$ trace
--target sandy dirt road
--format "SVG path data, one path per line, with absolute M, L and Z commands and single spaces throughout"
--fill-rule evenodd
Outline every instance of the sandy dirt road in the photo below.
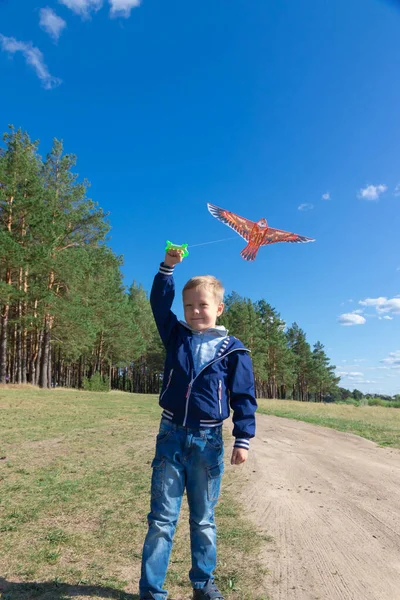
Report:
M 271 600 L 400 600 L 400 451 L 380 448 L 374 443 L 359 437 L 293 420 L 259 415 L 257 422 L 257 437 L 252 443 L 249 459 L 243 466 L 243 475 L 246 481 L 243 491 L 243 501 L 259 530 L 273 537 L 273 541 L 267 544 L 262 560 L 269 571 L 266 584 Z

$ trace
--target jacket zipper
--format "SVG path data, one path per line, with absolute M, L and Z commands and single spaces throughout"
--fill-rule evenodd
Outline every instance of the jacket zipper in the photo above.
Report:
M 188 386 L 186 397 L 185 415 L 183 423 L 183 426 L 186 426 L 188 411 L 189 401 L 191 393 L 192 387 L 195 381 L 203 371 L 213 364 L 221 360 L 226 356 L 234 352 L 239 351 L 250 351 L 245 348 L 237 348 L 231 350 L 225 354 L 215 359 L 209 363 L 193 378 L 193 370 L 192 373 L 192 378 Z
M 172 378 L 173 370 L 174 370 L 173 367 L 170 371 L 168 380 L 167 385 L 165 389 L 161 395 L 160 398 L 160 403 L 161 401 L 168 389 Z
M 220 417 L 222 417 L 222 380 L 219 380 L 218 393 L 219 407 Z

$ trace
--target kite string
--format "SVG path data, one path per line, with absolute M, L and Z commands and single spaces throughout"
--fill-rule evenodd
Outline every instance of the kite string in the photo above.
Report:
M 190 248 L 197 247 L 210 244 L 217 243 L 225 241 L 230 240 L 237 238 L 237 236 L 231 236 L 231 237 L 213 241 L 206 242 L 198 244 L 193 244 L 195 245 L 189 244 L 188 247 Z

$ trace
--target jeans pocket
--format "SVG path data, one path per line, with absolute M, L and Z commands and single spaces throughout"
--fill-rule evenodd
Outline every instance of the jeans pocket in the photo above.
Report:
M 160 428 L 159 432 L 157 435 L 156 439 L 156 443 L 158 444 L 164 441 L 170 436 L 171 432 L 171 430 Z
M 160 497 L 163 493 L 164 489 L 165 469 L 165 461 L 162 459 L 154 458 L 151 466 L 153 470 L 152 474 L 151 491 L 151 498 L 156 499 Z
M 162 442 L 168 438 L 174 430 L 172 424 L 168 422 L 166 422 L 166 419 L 162 419 L 159 426 L 159 430 L 156 438 L 156 442 L 158 443 Z
M 208 501 L 214 501 L 218 500 L 221 484 L 222 475 L 224 472 L 224 462 L 222 461 L 217 464 L 213 466 L 207 467 L 208 489 Z
M 206 445 L 215 450 L 219 450 L 221 449 L 223 445 L 223 441 L 222 432 L 220 428 L 216 428 L 216 430 L 207 431 L 205 434 Z

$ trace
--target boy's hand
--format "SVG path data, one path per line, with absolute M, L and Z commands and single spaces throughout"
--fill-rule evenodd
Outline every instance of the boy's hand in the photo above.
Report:
M 183 252 L 180 250 L 175 250 L 171 249 L 166 252 L 164 260 L 164 264 L 170 267 L 174 266 L 179 263 L 183 261 L 182 254 Z
M 234 465 L 238 465 L 243 463 L 247 460 L 248 456 L 248 450 L 242 448 L 234 447 L 233 450 L 231 460 L 231 464 Z

